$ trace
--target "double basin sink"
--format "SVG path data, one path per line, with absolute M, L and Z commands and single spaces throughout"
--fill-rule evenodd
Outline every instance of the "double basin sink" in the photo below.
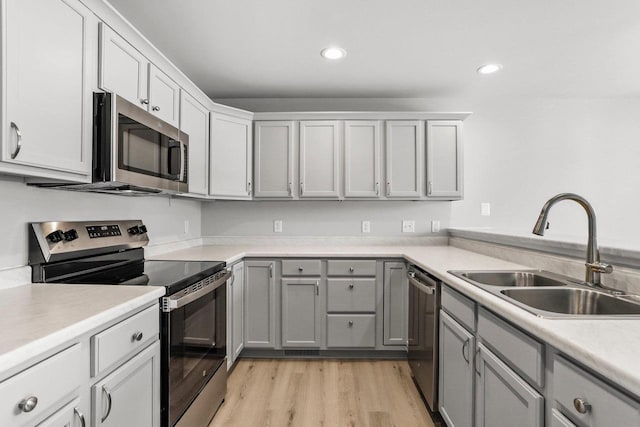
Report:
M 640 298 L 628 295 L 621 295 L 602 289 L 593 288 L 587 285 L 569 278 L 549 272 L 534 270 L 510 270 L 508 271 L 450 271 L 449 273 L 481 288 L 541 317 L 580 317 L 615 318 L 640 317 Z

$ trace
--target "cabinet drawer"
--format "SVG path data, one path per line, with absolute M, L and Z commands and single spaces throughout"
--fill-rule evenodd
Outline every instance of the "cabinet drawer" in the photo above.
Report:
M 501 358 L 505 360 L 510 367 L 518 372 L 522 375 L 529 381 L 541 387 L 544 383 L 543 350 L 543 344 L 529 336 L 482 308 L 479 312 L 478 321 L 478 335 L 482 341 L 498 354 Z
M 321 260 L 282 260 L 282 276 L 319 276 L 321 273 Z
M 441 299 L 441 304 L 442 308 L 471 331 L 475 331 L 476 324 L 475 321 L 475 304 L 473 301 L 447 286 L 442 286 Z
M 327 283 L 327 308 L 329 312 L 376 312 L 376 279 L 370 279 L 354 278 L 352 279 L 328 279 Z
M 375 347 L 375 314 L 334 315 L 328 315 L 327 332 L 327 347 Z
M 97 376 L 113 366 L 116 362 L 123 361 L 129 356 L 139 351 L 150 343 L 158 339 L 159 333 L 159 309 L 157 304 L 135 315 L 122 321 L 91 338 L 91 347 L 92 361 L 91 372 L 92 376 Z
M 376 260 L 328 260 L 328 276 L 376 276 Z
M 79 387 L 83 381 L 83 364 L 81 346 L 77 344 L 54 355 L 18 374 L 0 383 L 0 426 L 19 426 L 34 425 L 34 420 L 55 409 L 59 408 L 77 396 Z M 31 397 L 37 399 L 36 406 L 29 412 L 22 412 L 17 405 Z
M 622 393 L 557 354 L 554 358 L 552 396 L 566 415 L 574 419 L 579 424 L 589 426 L 640 426 L 640 402 L 636 401 Z M 575 399 L 580 399 L 590 405 L 583 414 L 576 409 Z

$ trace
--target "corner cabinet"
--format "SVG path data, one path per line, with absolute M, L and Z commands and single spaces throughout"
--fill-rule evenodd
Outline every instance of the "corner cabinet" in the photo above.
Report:
M 180 132 L 188 134 L 188 188 L 190 194 L 208 195 L 209 176 L 208 172 L 209 158 L 209 111 L 193 97 L 182 89 L 180 104 Z
M 95 86 L 95 69 L 98 21 L 94 14 L 78 0 L 4 0 L 1 27 L 3 44 L 2 49 L 3 94 L 2 117 L 2 160 L 5 164 L 1 172 L 18 173 L 22 171 L 24 175 L 65 179 L 80 182 L 89 180 L 91 161 L 92 117 L 92 93 Z
M 209 194 L 215 198 L 222 199 L 251 199 L 252 191 L 252 123 L 250 119 L 245 119 L 219 113 L 211 112 L 210 154 L 209 165 L 210 171 Z
M 441 120 L 439 121 L 427 121 L 426 167 L 427 183 L 427 198 L 448 200 L 461 199 L 463 195 L 463 186 L 462 125 L 462 121 Z

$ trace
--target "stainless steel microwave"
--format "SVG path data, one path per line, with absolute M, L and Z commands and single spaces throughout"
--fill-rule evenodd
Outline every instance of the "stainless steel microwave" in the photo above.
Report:
M 44 184 L 44 186 L 74 190 L 129 195 L 147 195 L 157 193 L 188 193 L 188 135 L 146 111 L 115 94 L 105 93 L 94 93 L 93 106 L 93 147 L 92 180 L 91 184 Z

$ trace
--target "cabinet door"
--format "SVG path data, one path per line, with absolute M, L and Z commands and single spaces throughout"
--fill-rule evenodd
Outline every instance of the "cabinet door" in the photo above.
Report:
M 223 199 L 250 199 L 252 192 L 251 172 L 252 156 L 251 121 L 215 113 L 211 113 L 210 159 L 210 195 Z
M 85 412 L 81 408 L 80 399 L 77 398 L 72 401 L 60 409 L 41 423 L 36 426 L 39 427 L 85 427 L 89 421 L 85 416 Z
M 392 198 L 419 198 L 422 193 L 424 140 L 423 121 L 386 121 L 386 128 L 386 196 Z
M 320 347 L 320 329 L 322 317 L 320 307 L 320 277 L 304 279 L 282 279 L 281 283 L 282 297 L 282 347 Z
M 143 55 L 105 24 L 100 23 L 100 62 L 99 85 L 101 89 L 114 93 L 146 110 L 148 106 L 148 61 Z
M 377 198 L 380 194 L 380 146 L 379 121 L 345 121 L 344 157 L 344 173 L 345 197 L 370 197 Z
M 255 123 L 255 171 L 254 175 L 255 189 L 255 197 L 266 198 L 293 198 L 293 154 L 294 132 L 294 121 L 267 121 Z
M 156 342 L 92 387 L 92 395 L 93 409 L 92 414 L 93 426 L 112 426 L 116 427 L 127 426 L 160 426 L 160 362 L 159 343 Z
M 427 151 L 426 155 L 427 169 L 427 197 L 433 198 L 454 199 L 461 198 L 463 190 L 462 173 L 462 121 L 446 121 L 427 121 Z
M 162 120 L 172 125 L 177 128 L 179 124 L 180 90 L 179 85 L 163 72 L 152 64 L 149 64 L 149 111 Z
M 180 131 L 184 133 L 188 134 L 188 185 L 189 193 L 207 195 L 209 179 L 208 172 L 209 150 L 209 111 L 194 98 L 185 91 L 181 91 L 180 112 Z
M 6 113 L 4 111 L 2 160 L 6 162 L 86 175 L 90 173 L 92 128 L 92 99 L 94 60 L 92 47 L 96 41 L 97 20 L 93 14 L 77 0 L 8 0 L 3 3 L 2 27 L 4 55 L 3 68 L 6 73 Z
M 476 362 L 478 366 L 478 376 L 476 384 L 476 427 L 487 427 L 499 425 L 516 425 L 524 427 L 540 427 L 544 425 L 544 402 L 543 397 L 485 347 L 480 343 Z
M 274 261 L 245 261 L 245 314 L 244 318 L 245 322 L 245 348 L 275 348 L 275 296 Z
M 398 345 L 407 346 L 408 315 L 408 283 L 406 265 L 401 262 L 384 262 L 384 321 L 383 325 L 384 333 L 384 345 Z
M 233 302 L 232 325 L 232 349 L 233 361 L 235 361 L 242 351 L 244 347 L 244 268 L 244 263 L 242 262 L 234 265 L 233 270 L 234 277 L 231 291 Z
M 439 348 L 439 411 L 449 427 L 473 427 L 474 401 L 474 371 L 472 357 L 475 346 L 475 337 L 441 309 L 440 315 Z M 511 425 L 500 422 L 494 425 Z
M 339 162 L 339 121 L 300 121 L 300 178 L 299 189 L 301 198 L 338 198 Z

